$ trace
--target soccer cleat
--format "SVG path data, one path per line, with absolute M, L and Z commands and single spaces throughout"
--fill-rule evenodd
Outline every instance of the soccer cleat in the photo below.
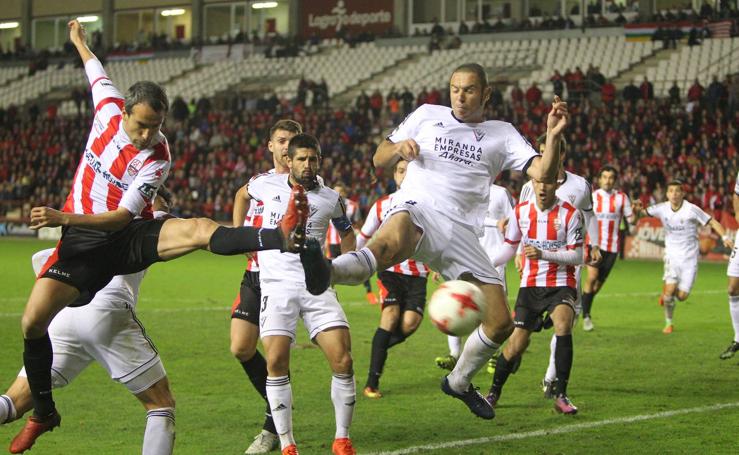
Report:
M 496 408 L 497 407 L 497 403 L 500 397 L 500 394 L 491 389 L 485 399 L 489 403 L 492 408 Z
M 570 415 L 574 415 L 578 412 L 578 408 L 573 405 L 573 404 L 566 395 L 561 395 L 555 399 L 554 404 L 554 409 L 559 413 Z
M 264 430 L 254 438 L 254 440 L 244 453 L 245 455 L 254 454 L 262 454 L 271 452 L 279 447 L 279 438 L 277 435 L 265 430 Z
M 367 398 L 375 399 L 379 399 L 383 396 L 379 389 L 368 386 L 364 388 L 363 393 Z
M 338 438 L 333 441 L 332 447 L 332 451 L 334 455 L 356 455 L 356 451 L 352 444 L 351 439 L 347 438 Z
M 725 351 L 720 355 L 720 359 L 724 360 L 732 358 L 737 351 L 739 351 L 739 342 L 733 341 Z
M 61 417 L 56 410 L 50 416 L 42 420 L 33 415 L 29 417 L 25 425 L 12 441 L 8 451 L 14 454 L 21 453 L 32 448 L 37 438 L 47 431 L 53 431 L 54 428 L 60 426 L 61 421 Z
M 543 394 L 545 398 L 550 399 L 554 398 L 554 385 L 553 381 L 550 381 L 545 378 L 541 381 L 541 386 Z
M 436 357 L 435 362 L 438 367 L 449 371 L 453 370 L 456 365 L 457 358 L 451 355 Z
M 317 239 L 309 238 L 300 253 L 300 258 L 304 271 L 307 290 L 313 295 L 319 295 L 326 291 L 330 285 L 331 277 L 331 262 L 324 256 L 320 245 Z
M 282 455 L 299 455 L 299 453 L 296 444 L 292 444 L 282 449 Z
M 497 362 L 498 358 L 500 354 L 500 349 L 499 349 L 494 352 L 489 360 L 488 359 L 486 370 L 489 374 L 494 375 Z
M 367 292 L 366 297 L 367 300 L 369 304 L 373 305 L 377 305 L 378 301 L 378 300 L 374 293 L 372 292 Z
M 283 251 L 296 252 L 302 251 L 306 240 L 306 235 L 305 230 L 309 212 L 307 198 L 304 188 L 300 185 L 294 185 L 291 191 L 287 209 L 280 222 L 279 227 L 283 237 Z
M 590 317 L 584 317 L 583 320 L 583 330 L 587 332 L 594 330 L 594 326 Z
M 449 384 L 448 377 L 445 376 L 441 384 L 441 390 L 446 394 L 460 400 L 465 403 L 465 404 L 473 414 L 483 419 L 489 420 L 495 418 L 495 413 L 493 408 L 483 396 L 470 384 L 466 392 L 460 393 L 453 390 Z
M 664 334 L 669 334 L 673 333 L 673 325 L 671 324 L 667 324 L 669 325 L 666 325 L 662 332 Z

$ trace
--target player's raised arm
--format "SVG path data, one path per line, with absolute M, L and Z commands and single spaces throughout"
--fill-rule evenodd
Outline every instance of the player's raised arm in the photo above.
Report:
M 84 26 L 76 19 L 75 19 L 68 22 L 68 27 L 70 31 L 70 40 L 77 50 L 82 60 L 83 64 L 85 64 L 92 59 L 96 59 L 96 57 L 88 47 L 86 41 L 86 32 Z
M 557 176 L 560 163 L 560 158 L 559 153 L 560 147 L 559 143 L 563 133 L 569 121 L 569 114 L 567 108 L 567 103 L 563 102 L 558 96 L 555 96 L 552 104 L 552 108 L 549 113 L 547 119 L 547 127 L 546 140 L 543 154 L 540 158 L 536 158 L 528 168 L 527 173 L 529 177 L 540 181 L 551 182 L 555 180 Z

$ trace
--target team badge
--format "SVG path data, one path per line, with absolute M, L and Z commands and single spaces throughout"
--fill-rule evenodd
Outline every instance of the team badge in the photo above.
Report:
M 569 196 L 568 194 L 568 198 L 570 202 L 570 203 L 574 205 L 576 197 L 574 194 L 570 194 Z
M 560 230 L 561 226 L 561 221 L 559 218 L 555 218 L 553 222 L 554 229 L 557 231 Z
M 137 175 L 141 167 L 142 163 L 137 159 L 133 159 L 129 164 L 127 171 L 128 174 L 133 177 Z
M 481 139 L 482 140 L 486 133 L 483 130 L 479 129 L 473 129 L 474 134 L 477 141 L 478 143 Z

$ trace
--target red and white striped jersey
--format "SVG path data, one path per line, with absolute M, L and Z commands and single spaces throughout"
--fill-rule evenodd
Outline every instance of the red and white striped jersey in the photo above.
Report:
M 557 199 L 556 203 L 549 209 L 543 211 L 539 209 L 535 201 L 526 201 L 517 205 L 514 210 L 514 217 L 508 225 L 504 241 L 515 246 L 522 242 L 524 246 L 531 245 L 541 250 L 555 251 L 565 249 L 574 249 L 582 247 L 583 239 L 581 215 L 575 207 L 567 202 Z M 523 268 L 520 287 L 557 287 L 566 286 L 576 289 L 576 266 L 562 265 L 541 259 L 527 259 L 524 254 L 521 259 Z
M 359 204 L 351 199 L 346 198 L 344 201 L 346 209 L 346 213 L 347 217 L 354 226 L 359 220 Z M 341 245 L 341 237 L 339 231 L 331 223 L 328 230 L 326 246 L 331 245 Z
M 159 187 L 167 178 L 171 161 L 168 143 L 161 131 L 150 149 L 139 150 L 133 145 L 122 126 L 122 115 L 124 107 L 124 98 L 107 76 L 100 62 L 96 59 L 91 59 L 85 65 L 85 70 L 90 83 L 95 110 L 92 128 L 82 157 L 75 174 L 72 188 L 62 211 L 80 214 L 97 214 L 115 210 L 122 206 L 135 216 L 152 218 L 151 203 Z
M 597 220 L 599 233 L 599 245 L 601 250 L 613 253 L 618 252 L 620 239 L 620 232 L 619 228 L 623 217 L 631 217 L 633 214 L 630 200 L 624 192 L 613 190 L 609 193 L 602 189 L 599 189 L 593 192 L 594 209 Z
M 361 244 L 365 244 L 379 228 L 383 221 L 387 210 L 391 207 L 392 199 L 391 195 L 386 195 L 377 200 L 370 209 L 367 217 L 360 231 Z M 426 277 L 430 271 L 429 267 L 421 262 L 412 259 L 408 259 L 387 269 L 387 271 L 410 276 Z

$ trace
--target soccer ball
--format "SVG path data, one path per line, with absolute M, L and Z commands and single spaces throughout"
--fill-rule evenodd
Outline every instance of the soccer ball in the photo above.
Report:
M 428 312 L 432 323 L 441 331 L 449 335 L 458 336 L 464 336 L 469 334 L 480 324 L 486 308 L 486 302 L 482 291 L 474 284 L 460 280 L 454 280 L 443 283 L 433 294 L 428 305 Z

